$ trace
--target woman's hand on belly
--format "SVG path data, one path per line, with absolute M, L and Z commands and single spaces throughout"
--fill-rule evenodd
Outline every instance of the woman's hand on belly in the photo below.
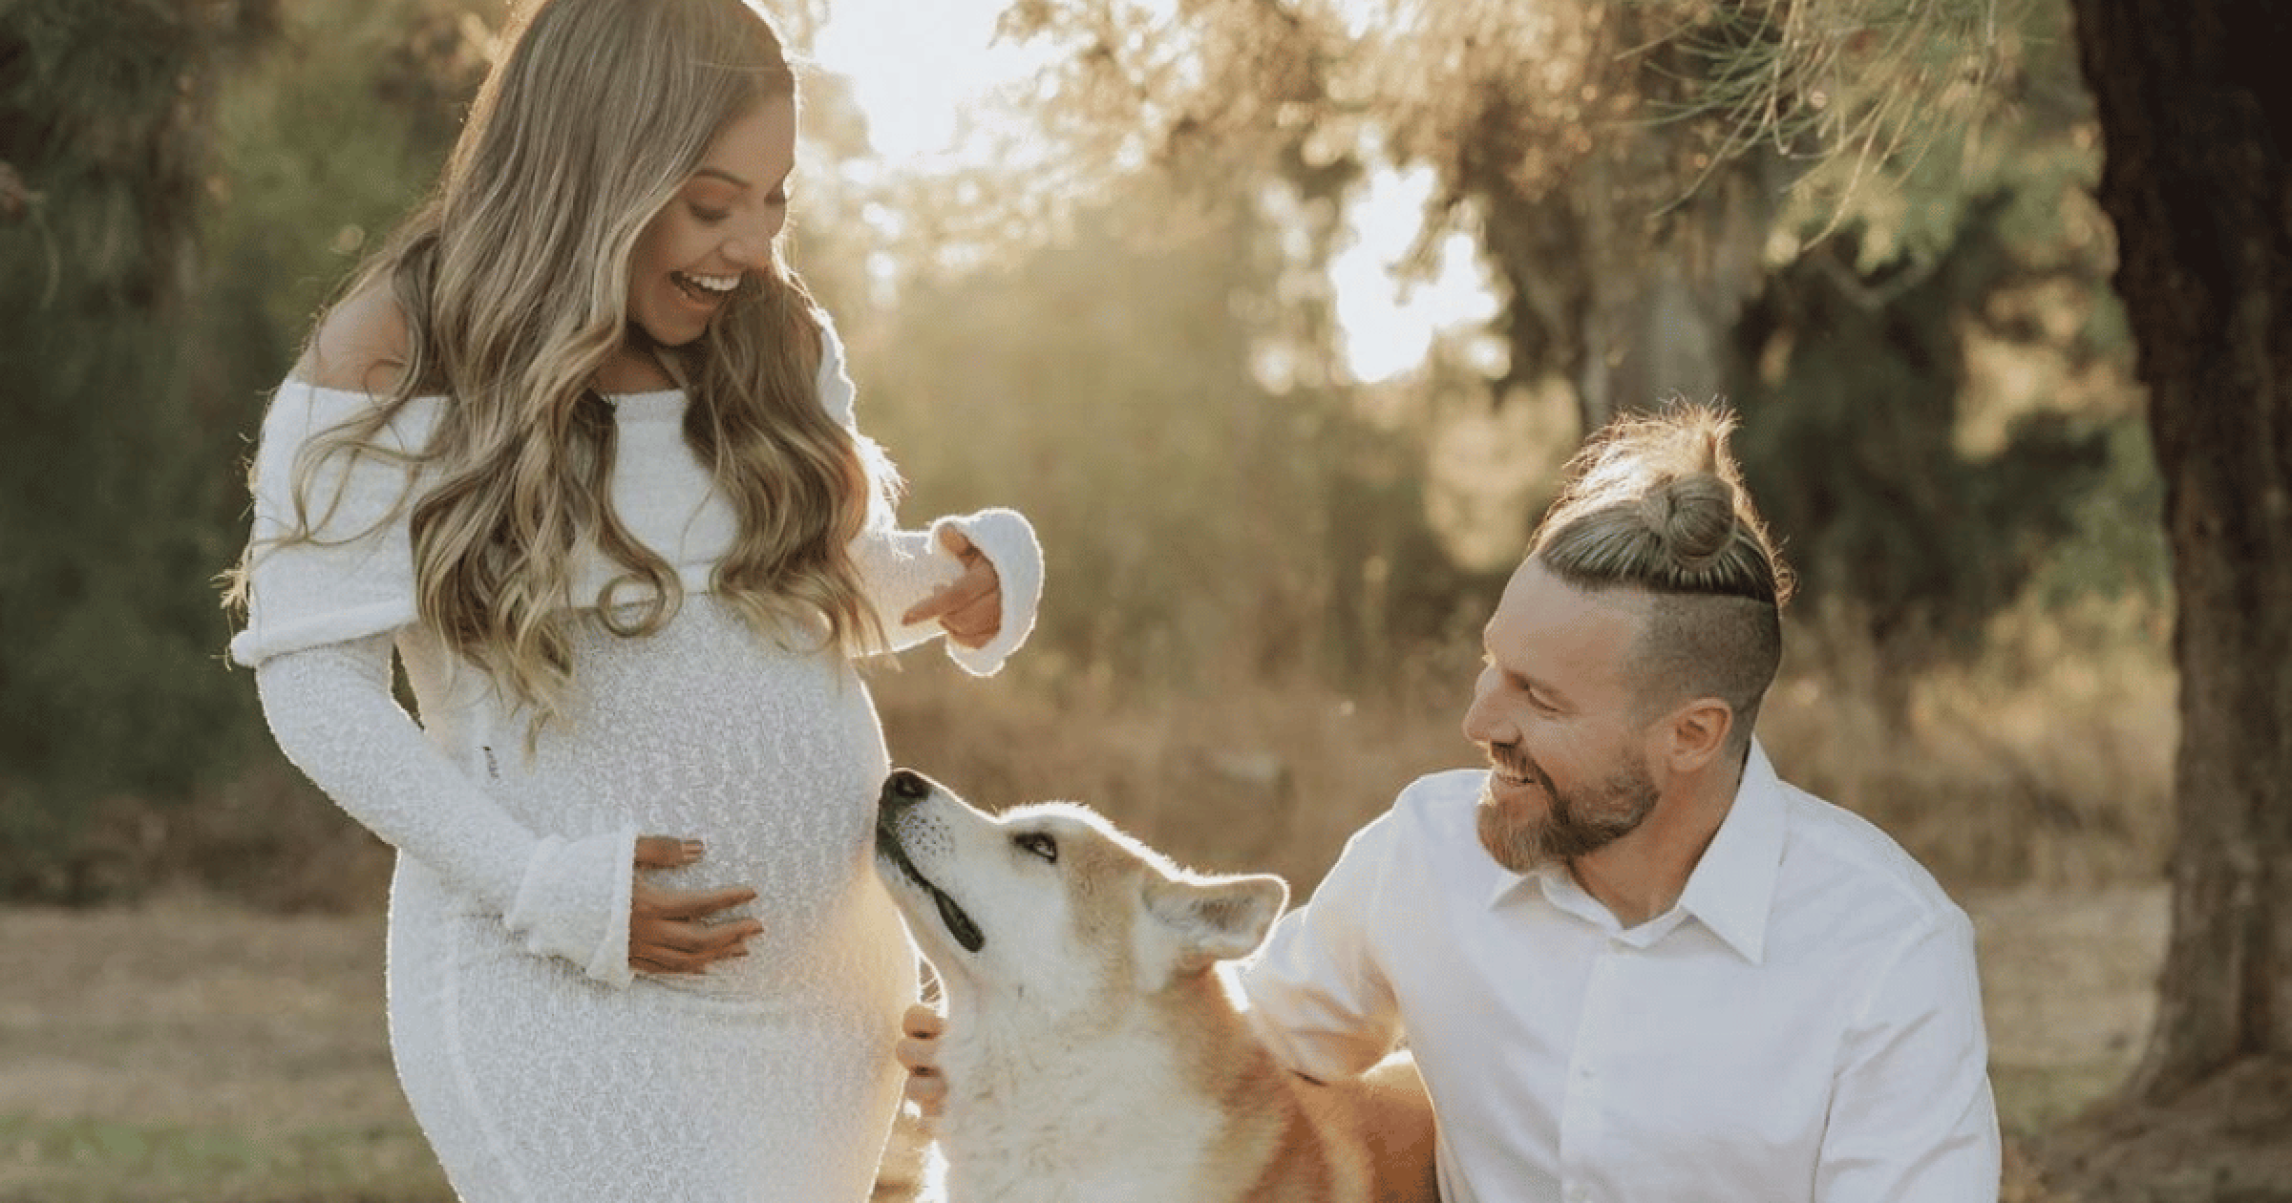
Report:
M 656 887 L 645 880 L 644 870 L 681 868 L 697 862 L 705 852 L 700 842 L 648 835 L 637 840 L 630 914 L 629 960 L 632 968 L 642 972 L 674 974 L 700 974 L 716 961 L 747 955 L 746 941 L 762 931 L 761 924 L 752 919 L 722 923 L 712 922 L 710 916 L 755 900 L 755 891 L 745 887 L 727 887 L 709 890 L 678 890 Z

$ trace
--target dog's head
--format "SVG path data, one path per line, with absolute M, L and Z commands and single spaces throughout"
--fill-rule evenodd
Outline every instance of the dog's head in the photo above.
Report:
M 992 990 L 1005 986 L 1052 1010 L 1104 1004 L 1110 989 L 1146 993 L 1257 949 L 1287 901 L 1287 884 L 1272 875 L 1209 877 L 1182 871 L 1087 808 L 1065 803 L 1038 804 L 988 816 L 921 774 L 898 769 L 887 780 L 880 795 L 876 842 L 878 867 L 920 945 L 941 975 Z

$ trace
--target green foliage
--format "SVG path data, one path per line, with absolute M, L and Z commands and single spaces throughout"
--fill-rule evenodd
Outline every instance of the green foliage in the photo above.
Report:
M 214 292 L 194 354 L 249 432 L 260 415 L 255 399 L 283 375 L 318 308 L 340 288 L 352 267 L 379 242 L 435 179 L 459 126 L 460 112 L 482 76 L 485 29 L 466 14 L 478 6 L 453 0 L 335 0 L 298 5 L 281 29 L 275 50 L 228 80 L 216 112 L 216 199 L 207 212 L 204 241 Z
M 6 365 L 12 470 L 0 480 L 0 621 L 11 637 L 0 651 L 0 789 L 11 837 L 65 831 L 86 800 L 105 793 L 177 794 L 189 788 L 248 725 L 249 711 L 220 686 L 214 660 L 225 631 L 205 585 L 228 546 L 219 529 L 229 505 L 215 469 L 226 441 L 182 389 L 181 334 L 196 308 L 193 229 L 204 179 L 208 87 L 219 65 L 264 32 L 267 8 L 182 2 L 103 5 L 24 0 L 0 8 L 0 154 L 36 197 L 21 220 L 0 226 L 0 294 L 10 299 L 0 326 L 0 362 Z
M 2002 29 L 1981 31 L 1980 122 L 1870 142 L 1880 171 L 1849 191 L 1816 180 L 1779 206 L 1774 177 L 1734 179 L 1740 207 L 1656 216 L 1718 153 L 1711 127 L 1627 103 L 1668 98 L 1740 115 L 1758 60 L 1706 78 L 1685 41 L 1635 75 L 1604 39 L 1683 12 L 1742 16 L 1753 6 L 1642 5 L 1617 28 L 1592 4 L 1551 6 L 1554 35 L 1530 37 L 1519 5 L 1479 0 L 1425 8 L 1424 22 L 1347 22 L 1325 3 L 1205 5 L 1182 35 L 1087 59 L 1090 4 L 1022 5 L 1040 35 L 1072 35 L 1083 80 L 1012 135 L 1075 148 L 1034 175 L 882 184 L 888 164 L 858 164 L 865 123 L 832 77 L 811 83 L 794 254 L 851 345 L 863 421 L 911 475 L 910 519 L 995 503 L 1025 509 L 1044 535 L 1053 583 L 1034 642 L 1011 676 L 1056 697 L 1076 681 L 1158 697 L 1281 679 L 1316 697 L 1456 676 L 1428 647 L 1468 655 L 1501 575 L 1456 565 L 1432 533 L 1444 415 L 1485 411 L 1493 375 L 1583 391 L 1569 363 L 1610 368 L 1735 328 L 1742 453 L 1813 603 L 1864 615 L 1894 682 L 1934 660 L 1979 652 L 1989 618 L 2033 597 L 2066 610 L 2096 591 L 2165 604 L 2164 556 L 2123 315 L 2108 294 L 2109 232 L 2085 195 L 2096 170 L 2089 110 L 2050 0 L 2001 6 Z M 220 664 L 229 626 L 210 583 L 244 539 L 243 464 L 264 406 L 318 309 L 435 176 L 484 64 L 493 0 L 122 0 L 0 0 L 0 158 L 38 199 L 22 210 L 0 175 L 0 348 L 13 446 L 0 490 L 0 836 L 0 891 L 82 895 L 112 878 L 78 863 L 98 799 L 173 800 L 268 756 L 246 679 Z M 1384 160 L 1434 165 L 1440 184 L 1420 245 L 1468 231 L 1547 339 L 1497 329 L 1511 361 L 1456 354 L 1417 376 L 1366 389 L 1329 368 L 1337 340 L 1325 272 L 1352 183 Z M 1965 1 L 1856 0 L 1876 32 L 1834 39 L 1833 72 L 1881 54 L 1913 71 L 1966 63 Z M 1734 285 L 1641 306 L 1661 266 L 1686 281 L 1734 272 L 1757 302 L 1734 323 Z M 1543 424 L 1484 422 L 1494 459 L 1557 460 Z M 241 859 L 296 801 L 276 787 L 230 813 Z M 1958 41 L 1921 47 L 1890 22 L 1931 18 Z M 1780 55 L 1782 31 L 1708 27 Z M 1136 168 L 1176 167 L 1182 203 Z M 1700 369 L 1657 385 L 1720 392 Z M 1805 72 L 1773 95 L 1811 93 Z
M 1902 670 L 1978 650 L 1983 621 L 2012 601 L 2052 548 L 2071 531 L 2074 513 L 2101 480 L 2108 453 L 2103 422 L 2041 407 L 2014 421 L 1996 453 L 1970 456 L 1959 445 L 1960 408 L 1967 386 L 1964 314 L 1996 286 L 1995 208 L 1975 209 L 1963 238 L 1929 271 L 1896 291 L 1885 290 L 1847 268 L 1854 241 L 1844 235 L 1777 273 L 1744 331 L 1771 361 L 1768 378 L 1754 377 L 1734 390 L 1745 417 L 1737 447 L 1769 523 L 1783 533 L 1809 603 L 1843 602 L 1863 613 L 1889 664 Z
M 116 795 L 175 801 L 237 769 L 261 739 L 248 681 L 222 665 L 229 627 L 213 582 L 244 541 L 243 461 L 268 388 L 285 370 L 314 305 L 337 284 L 365 230 L 386 224 L 434 172 L 454 121 L 440 98 L 474 82 L 477 58 L 454 6 L 424 2 L 303 4 L 282 18 L 267 5 L 178 0 L 92 5 L 65 0 L 20 0 L 0 6 L 0 154 L 37 198 L 20 220 L 0 223 L 0 360 L 9 376 L 10 470 L 0 478 L 0 627 L 13 635 L 0 654 L 0 893 L 76 893 L 82 832 L 95 801 Z
M 1811 189 L 1781 216 L 1779 234 L 1799 250 L 1771 269 L 1764 292 L 1736 327 L 1740 357 L 1730 389 L 1746 414 L 1740 449 L 1771 524 L 1786 533 L 1811 606 L 1844 605 L 1862 617 L 1896 680 L 1937 660 L 1979 654 L 1987 620 L 2034 586 L 2065 608 L 2086 588 L 2163 604 L 2161 517 L 2121 308 L 2107 286 L 2113 248 L 2088 191 L 2098 171 L 2089 104 L 2062 41 L 2065 12 L 2057 6 L 2017 7 L 2021 25 L 2001 31 L 1989 104 L 2000 121 L 1943 133 L 1847 197 Z

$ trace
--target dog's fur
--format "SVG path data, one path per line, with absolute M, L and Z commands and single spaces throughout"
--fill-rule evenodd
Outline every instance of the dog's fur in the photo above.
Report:
M 876 857 L 883 877 L 943 984 L 947 1026 L 937 1058 L 949 1085 L 938 1134 L 950 1203 L 1146 1203 L 1389 1203 L 1435 1199 L 1432 1112 L 1412 1064 L 1398 1057 L 1363 1079 L 1319 1085 L 1282 1069 L 1256 1039 L 1214 966 L 1256 950 L 1287 901 L 1287 886 L 1272 875 L 1210 878 L 1184 873 L 1083 807 L 1048 803 L 989 817 L 921 775 L 900 771 L 884 784 L 878 820 Z

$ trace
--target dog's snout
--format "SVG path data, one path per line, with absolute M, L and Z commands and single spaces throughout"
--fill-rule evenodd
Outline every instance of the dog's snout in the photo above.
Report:
M 928 797 L 932 788 L 931 782 L 919 774 L 905 769 L 899 769 L 892 772 L 885 782 L 881 792 L 882 801 L 886 804 L 914 804 Z

